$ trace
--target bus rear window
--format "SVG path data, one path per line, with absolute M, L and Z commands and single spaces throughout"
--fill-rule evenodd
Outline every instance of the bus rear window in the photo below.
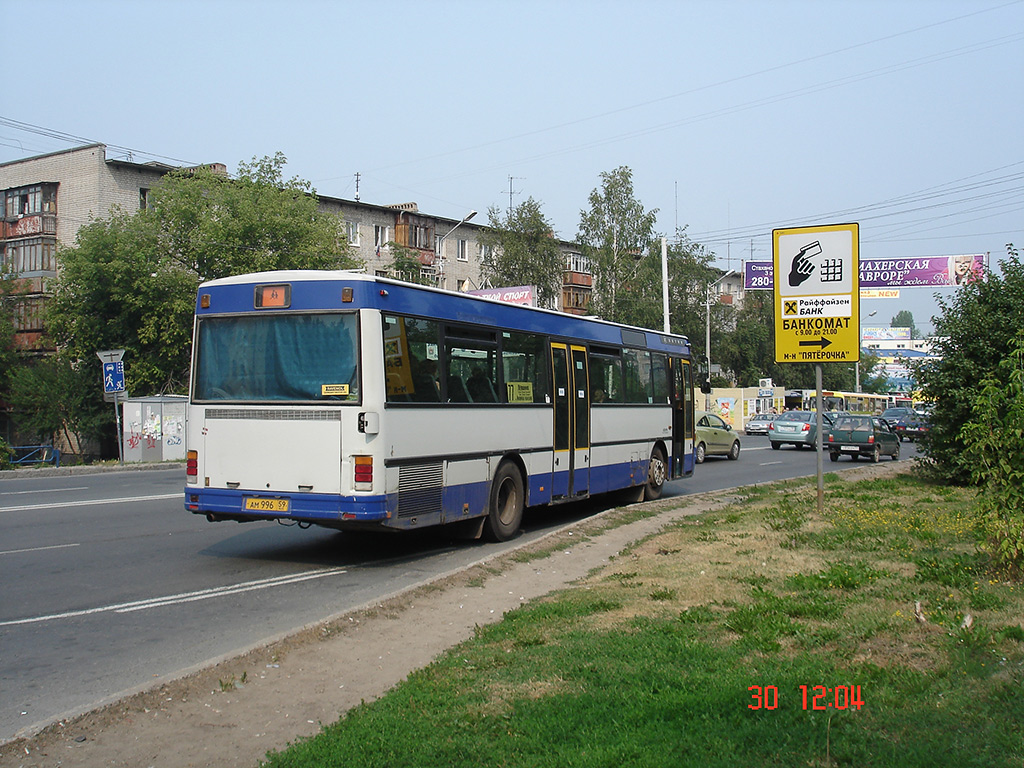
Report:
M 355 314 L 320 314 L 316 315 L 274 315 L 204 318 L 200 320 L 193 397 L 197 401 L 317 401 L 342 402 L 359 400 L 358 322 Z

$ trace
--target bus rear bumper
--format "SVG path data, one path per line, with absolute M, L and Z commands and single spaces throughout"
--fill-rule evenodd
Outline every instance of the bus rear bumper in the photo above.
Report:
M 301 493 L 288 494 L 227 489 L 199 488 L 186 486 L 184 496 L 185 510 L 205 516 L 212 521 L 229 520 L 239 521 L 276 520 L 334 526 L 349 523 L 374 523 L 388 519 L 386 495 L 365 496 Z

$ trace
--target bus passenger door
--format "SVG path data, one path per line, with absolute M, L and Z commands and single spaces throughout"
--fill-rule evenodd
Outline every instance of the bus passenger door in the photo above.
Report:
M 694 468 L 693 454 L 694 444 L 694 394 L 692 376 L 692 367 L 688 361 L 681 358 L 670 358 L 673 372 L 672 413 L 672 443 L 671 478 L 678 478 L 691 475 Z
M 552 498 L 556 500 L 588 494 L 589 488 L 590 449 L 589 442 L 590 426 L 589 411 L 590 403 L 586 351 L 584 347 L 570 346 L 563 343 L 551 343 L 553 377 L 553 440 L 554 446 L 552 488 Z
M 575 497 L 589 494 L 590 468 L 590 390 L 587 352 L 585 348 L 580 346 L 572 346 L 570 350 L 573 381 L 573 485 L 572 492 Z

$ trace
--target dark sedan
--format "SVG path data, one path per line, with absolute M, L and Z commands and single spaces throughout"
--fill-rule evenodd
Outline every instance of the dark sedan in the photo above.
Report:
M 849 455 L 853 461 L 863 456 L 877 463 L 882 455 L 890 456 L 894 460 L 899 460 L 901 439 L 890 429 L 890 425 L 882 418 L 867 416 L 849 416 L 838 419 L 830 432 L 827 446 L 831 461 L 835 462 L 843 455 Z
M 915 441 L 929 431 L 930 424 L 927 416 L 916 412 L 913 416 L 905 417 L 893 430 L 901 439 L 909 441 Z

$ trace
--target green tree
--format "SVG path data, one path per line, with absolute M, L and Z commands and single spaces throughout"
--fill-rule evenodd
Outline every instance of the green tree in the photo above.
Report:
M 151 194 L 152 206 L 139 214 L 141 222 L 155 228 L 166 267 L 177 266 L 204 280 L 248 272 L 285 269 L 345 268 L 357 265 L 351 255 L 342 219 L 336 215 L 322 212 L 310 183 L 296 178 L 285 181 L 282 174 L 287 159 L 279 152 L 272 156 L 241 163 L 234 179 L 217 174 L 206 168 L 181 170 L 169 174 Z
M 9 389 L 9 376 L 16 366 L 18 357 L 14 342 L 15 334 L 14 325 L 16 306 L 18 299 L 16 292 L 16 280 L 12 272 L 4 265 L 0 264 L 0 409 L 8 399 Z
M 1024 267 L 1015 248 L 1009 244 L 1006 259 L 999 262 L 1000 274 L 988 269 L 983 278 L 963 285 L 949 298 L 937 297 L 941 315 L 935 319 L 935 342 L 933 348 L 936 358 L 914 366 L 916 379 L 925 398 L 932 402 L 931 428 L 921 442 L 937 478 L 965 484 L 971 479 L 972 462 L 967 458 L 963 427 L 978 418 L 973 410 L 982 381 L 991 378 L 1005 389 L 1009 384 L 1008 371 L 999 364 L 1010 355 L 1014 331 L 1024 327 Z
M 921 334 L 916 327 L 912 313 L 907 310 L 900 310 L 892 319 L 890 325 L 893 328 L 909 328 L 912 340 L 921 338 Z
M 703 245 L 692 240 L 683 227 L 678 230 L 675 237 L 668 244 L 670 327 L 672 332 L 687 336 L 693 345 L 696 357 L 706 358 L 704 346 L 705 332 L 706 289 L 708 285 L 720 277 L 722 273 L 713 267 L 714 254 Z M 722 329 L 729 327 L 729 316 L 718 316 L 718 312 L 728 310 L 722 305 L 712 306 L 712 345 L 716 344 Z M 660 273 L 656 280 L 657 289 L 661 290 Z M 653 249 L 660 249 L 660 243 L 655 242 Z
M 977 498 L 977 508 L 992 558 L 998 566 L 1020 572 L 1024 567 L 1024 329 L 1016 334 L 1011 353 L 999 365 L 996 375 L 986 378 L 972 405 L 972 421 L 964 425 L 961 435 L 966 446 L 964 457 L 971 468 L 971 479 L 983 489 Z
M 24 433 L 33 433 L 41 443 L 52 444 L 60 434 L 68 445 L 75 445 L 73 435 L 97 436 L 104 425 L 112 421 L 109 411 L 113 408 L 105 404 L 102 398 L 100 361 L 94 357 L 93 361 L 73 361 L 64 352 L 52 356 L 25 361 L 14 370 L 11 377 L 10 395 L 12 404 L 19 417 L 19 429 Z
M 774 298 L 772 292 L 760 291 L 748 291 L 745 296 L 742 309 L 734 312 L 734 328 L 723 335 L 717 346 L 712 336 L 713 359 L 721 363 L 722 367 L 732 372 L 738 386 L 744 387 L 757 386 L 759 378 L 770 377 L 778 385 L 783 386 L 788 374 L 786 367 L 774 363 Z
M 888 377 L 885 373 L 877 374 L 873 373 L 880 362 L 881 358 L 869 352 L 862 352 L 859 364 L 860 368 L 860 372 L 861 388 L 863 392 L 880 394 L 888 391 Z
M 278 155 L 240 164 L 238 177 L 232 180 L 204 168 L 170 172 L 151 193 L 152 206 L 133 215 L 118 212 L 80 228 L 76 245 L 60 252 L 61 269 L 47 321 L 51 335 L 70 360 L 94 362 L 98 349 L 124 348 L 129 387 L 134 396 L 185 391 L 190 360 L 192 318 L 197 287 L 201 281 L 235 274 L 276 269 L 355 267 L 340 217 L 321 212 L 308 182 L 283 180 L 284 155 Z
M 634 195 L 631 169 L 623 165 L 613 171 L 601 173 L 601 187 L 592 191 L 589 197 L 590 209 L 581 211 L 578 240 L 585 256 L 589 259 L 594 277 L 593 313 L 611 321 L 650 325 L 651 310 L 652 284 L 661 282 L 653 277 L 660 271 L 660 263 L 651 258 L 651 247 L 657 208 L 647 212 Z
M 498 207 L 488 209 L 489 227 L 480 233 L 481 243 L 487 247 L 482 266 L 483 277 L 496 287 L 509 287 L 521 285 L 536 286 L 538 306 L 557 308 L 562 288 L 562 276 L 566 268 L 564 256 L 554 235 L 551 223 L 543 213 L 540 203 L 530 197 L 503 217 Z
M 392 254 L 392 259 L 389 265 L 389 269 L 396 279 L 415 284 L 433 286 L 437 286 L 437 280 L 433 277 L 423 273 L 422 265 L 418 257 L 418 251 L 399 244 L 395 242 L 389 242 L 389 247 Z

